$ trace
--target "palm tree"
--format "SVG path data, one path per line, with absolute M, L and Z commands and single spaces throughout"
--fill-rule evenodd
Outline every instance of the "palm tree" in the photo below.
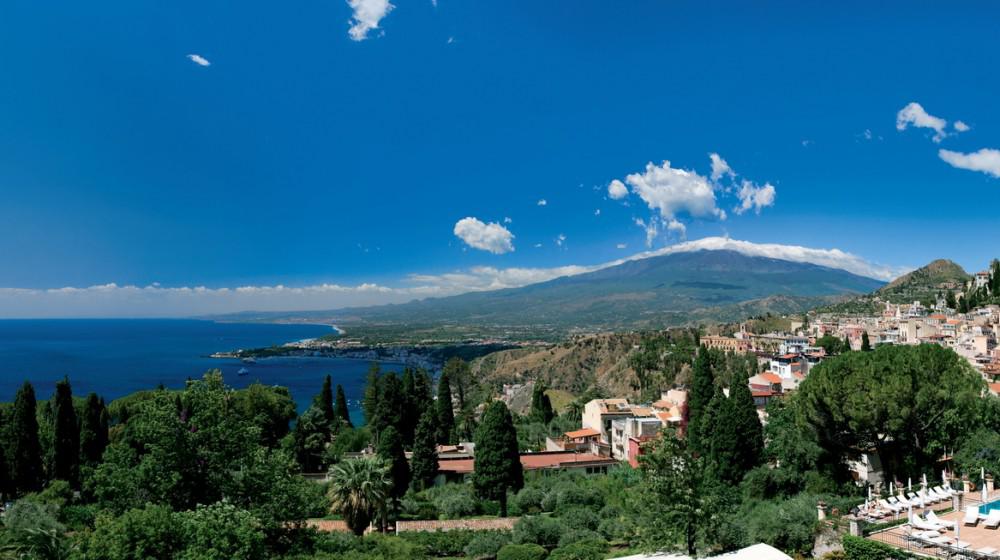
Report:
M 341 514 L 349 528 L 357 535 L 361 536 L 377 514 L 385 522 L 387 505 L 393 485 L 389 466 L 379 457 L 366 457 L 358 459 L 348 459 L 337 464 L 329 472 L 330 485 L 328 495 L 331 502 L 331 511 Z

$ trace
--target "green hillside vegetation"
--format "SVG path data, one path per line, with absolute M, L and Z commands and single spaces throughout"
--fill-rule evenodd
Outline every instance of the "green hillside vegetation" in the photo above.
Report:
M 949 260 L 941 259 L 932 262 L 925 266 L 899 277 L 875 292 L 877 296 L 892 303 L 907 303 L 915 301 L 932 302 L 936 300 L 938 294 L 947 289 L 963 289 L 970 276 L 961 266 Z

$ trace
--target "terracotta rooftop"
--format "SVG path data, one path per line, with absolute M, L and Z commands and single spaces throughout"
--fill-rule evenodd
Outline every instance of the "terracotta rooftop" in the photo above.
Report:
M 568 432 L 565 432 L 564 436 L 569 439 L 574 439 L 592 437 L 600 435 L 600 431 L 590 428 L 586 428 L 582 429 Z
M 552 469 L 573 466 L 598 465 L 614 465 L 619 462 L 614 459 L 588 453 L 580 453 L 557 451 L 553 452 L 524 453 L 519 456 L 524 470 L 535 470 Z M 462 458 L 460 459 L 439 459 L 439 471 L 461 474 L 466 474 L 474 472 L 474 458 Z

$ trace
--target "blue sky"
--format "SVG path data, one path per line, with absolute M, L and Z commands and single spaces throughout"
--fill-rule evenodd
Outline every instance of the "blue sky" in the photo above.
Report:
M 597 264 L 707 236 L 839 250 L 897 270 L 944 256 L 976 270 L 996 256 L 1000 226 L 1000 128 L 996 55 L 1000 50 L 1000 7 L 990 3 L 901 3 L 569 2 L 394 1 L 387 11 L 384 0 L 308 0 L 294 3 L 114 2 L 49 6 L 23 1 L 6 2 L 0 17 L 0 283 L 0 315 L 57 314 L 47 290 L 108 285 L 180 289 L 327 285 L 343 289 L 336 299 L 267 302 L 268 294 L 230 306 L 323 306 L 409 298 L 392 289 L 447 284 L 452 292 L 499 271 Z M 129 307 L 83 294 L 107 313 L 158 314 L 157 307 Z M 899 131 L 897 114 L 913 101 L 923 109 Z M 713 152 L 735 172 L 712 179 Z M 622 180 L 625 198 L 610 199 L 607 185 Z M 658 225 L 651 242 L 637 220 Z

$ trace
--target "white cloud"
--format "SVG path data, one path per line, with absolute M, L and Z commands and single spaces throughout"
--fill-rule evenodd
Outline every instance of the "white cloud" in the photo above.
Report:
M 504 217 L 503 222 L 505 224 L 510 224 L 512 223 L 512 219 L 509 217 Z
M 967 153 L 957 152 L 943 149 L 939 150 L 939 157 L 954 167 L 969 170 L 983 172 L 996 178 L 1000 178 L 1000 150 L 987 148 L 983 148 L 975 152 Z
M 232 288 L 140 286 L 109 284 L 81 288 L 73 287 L 44 289 L 0 288 L 0 316 L 7 318 L 36 317 L 180 317 L 251 310 L 266 311 L 293 311 L 330 309 L 404 302 L 417 298 L 448 296 L 466 292 L 510 288 L 593 271 L 648 257 L 701 250 L 731 250 L 748 255 L 811 263 L 845 270 L 868 277 L 888 280 L 910 270 L 873 264 L 857 256 L 835 249 L 815 249 L 797 246 L 755 243 L 719 237 L 712 237 L 677 244 L 596 265 L 571 265 L 549 268 L 509 268 L 479 267 L 441 274 L 414 274 L 406 277 L 400 287 L 366 283 L 349 286 L 330 283 L 298 287 L 288 286 L 244 286 Z M 626 249 L 626 244 L 618 244 L 617 249 Z
M 682 223 L 675 219 L 668 221 L 666 228 L 668 231 L 676 233 L 682 237 L 686 236 L 686 226 Z
M 643 173 L 634 173 L 627 176 L 626 181 L 651 210 L 657 211 L 664 220 L 673 220 L 678 213 L 685 212 L 694 217 L 714 217 L 725 220 L 725 213 L 716 206 L 716 199 L 713 187 L 706 178 L 695 172 L 671 167 L 669 161 L 664 160 L 660 167 L 650 162 Z
M 447 40 L 446 39 L 446 44 L 452 44 L 455 42 L 455 38 L 453 36 L 449 36 Z
M 471 247 L 497 254 L 502 254 L 514 251 L 514 247 L 512 241 L 514 237 L 510 231 L 498 223 L 494 222 L 487 224 L 473 217 L 466 217 L 456 223 L 453 230 L 454 234 Z
M 597 209 L 595 209 L 594 215 L 596 216 L 600 216 L 601 214 L 601 209 L 599 208 Z
M 970 130 L 970 126 L 960 120 L 956 120 L 953 124 L 953 128 L 958 132 L 965 132 Z
M 609 197 L 615 200 L 620 200 L 628 195 L 628 190 L 622 181 L 615 179 L 610 182 L 607 189 Z
M 349 33 L 350 38 L 355 41 L 361 41 L 367 39 L 369 32 L 379 28 L 379 23 L 395 6 L 387 0 L 347 0 L 348 5 L 352 8 L 353 11 Z
M 762 186 L 758 186 L 745 179 L 737 195 L 741 203 L 733 210 L 739 215 L 747 211 L 753 209 L 758 215 L 763 207 L 773 206 L 776 196 L 776 190 L 769 182 Z
M 211 62 L 202 56 L 198 54 L 188 54 L 187 57 L 188 59 L 198 65 L 203 67 L 207 67 L 211 65 Z
M 897 113 L 896 122 L 896 128 L 900 131 L 904 131 L 911 125 L 915 127 L 934 130 L 935 134 L 932 138 L 934 142 L 938 143 L 947 136 L 946 128 L 948 123 L 945 119 L 928 114 L 920 104 L 912 101 Z
M 536 202 L 537 206 L 546 206 L 547 204 L 547 200 L 545 199 L 541 199 Z
M 536 243 L 535 245 L 534 243 L 534 248 L 541 248 L 543 245 L 540 243 Z
M 627 244 L 623 243 L 620 243 L 616 245 L 616 247 L 617 249 L 622 250 L 627 248 Z
M 711 179 L 714 181 L 718 181 L 724 174 L 732 177 L 736 175 L 727 162 L 716 153 L 709 154 L 712 169 L 711 174 Z
M 555 241 L 556 245 L 560 247 L 562 247 L 567 238 L 564 234 L 560 233 L 557 237 Z
M 640 218 L 634 218 L 634 224 L 644 230 L 645 234 L 645 246 L 650 249 L 658 233 L 658 220 L 655 216 L 650 218 L 648 223 L 644 220 Z

